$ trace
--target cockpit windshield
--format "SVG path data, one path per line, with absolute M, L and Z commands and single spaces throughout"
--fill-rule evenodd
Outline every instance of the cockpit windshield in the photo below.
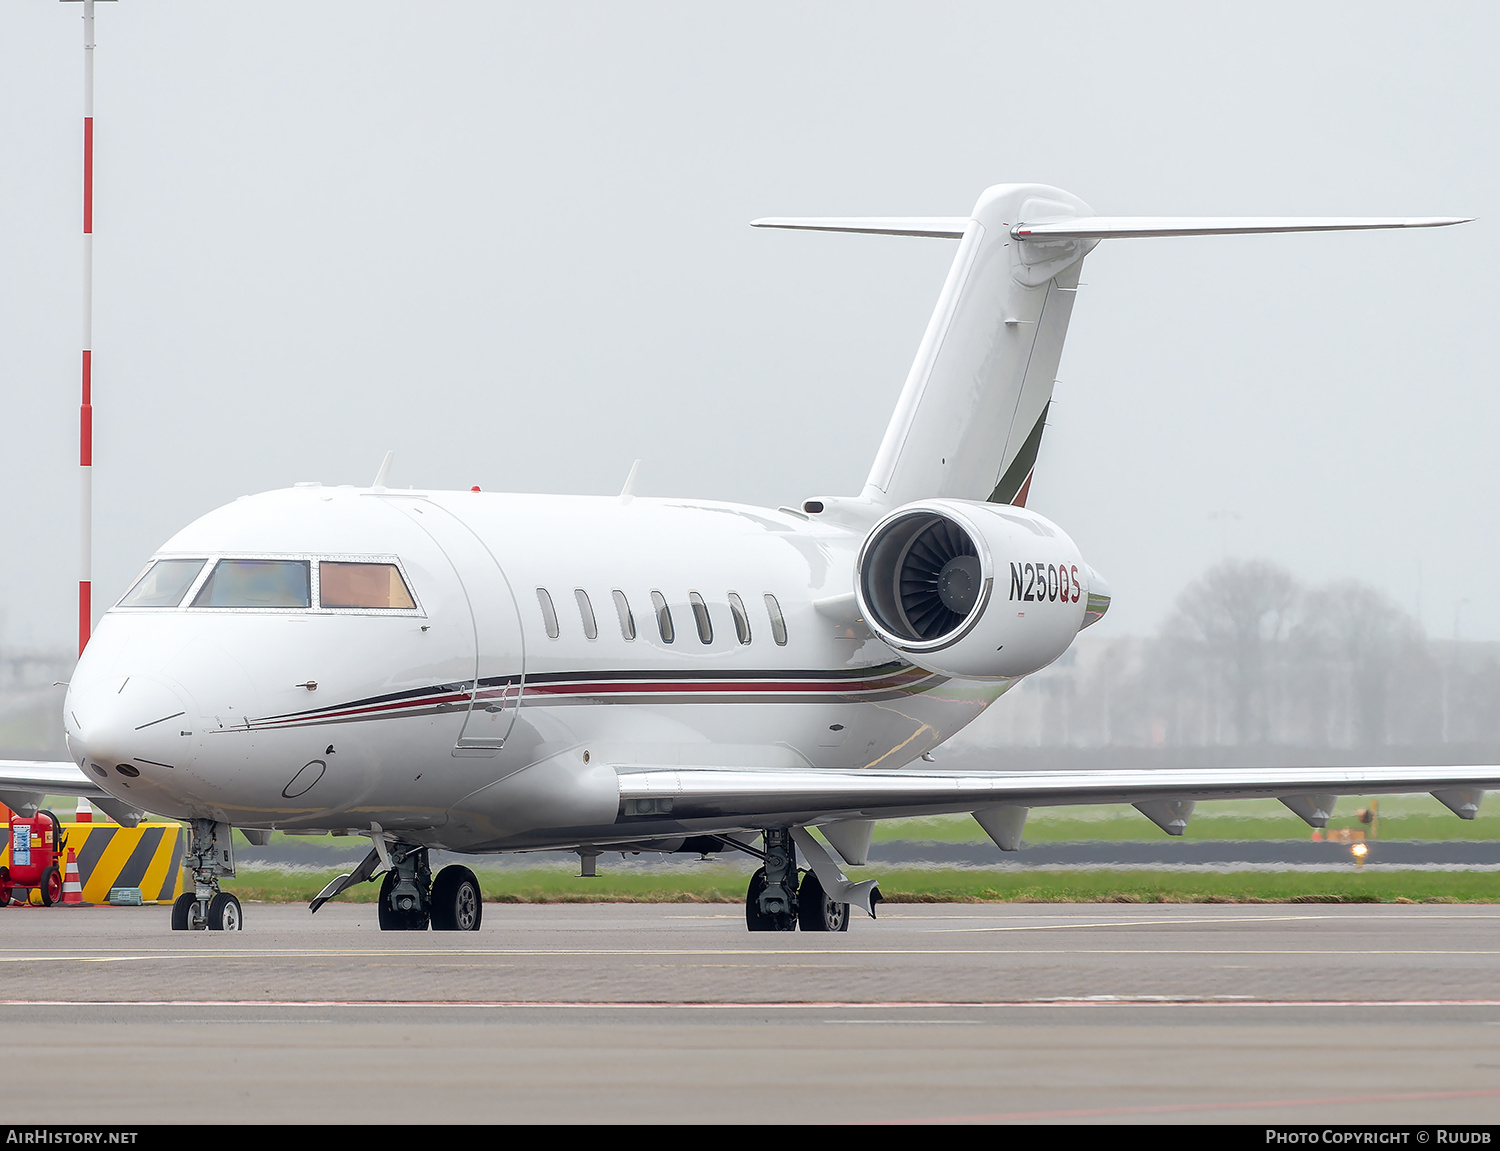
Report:
M 228 608 L 310 608 L 310 562 L 306 560 L 221 559 L 193 600 L 193 607 Z
M 389 563 L 371 563 L 319 561 L 320 605 L 325 608 L 346 609 L 414 609 L 416 605 L 396 565 Z
M 116 606 L 125 609 L 162 608 L 269 610 L 399 613 L 421 613 L 400 563 L 382 559 L 324 559 L 316 557 L 284 557 L 164 558 L 153 561 Z
M 160 607 L 176 607 L 180 602 L 206 563 L 206 559 L 162 559 L 152 564 L 120 602 L 118 606 L 139 608 Z

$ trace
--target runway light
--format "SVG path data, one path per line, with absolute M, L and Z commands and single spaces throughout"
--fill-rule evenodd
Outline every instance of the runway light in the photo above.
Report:
M 1351 853 L 1355 861 L 1357 866 L 1362 867 L 1368 852 L 1368 847 L 1365 843 L 1357 842 L 1351 846 Z

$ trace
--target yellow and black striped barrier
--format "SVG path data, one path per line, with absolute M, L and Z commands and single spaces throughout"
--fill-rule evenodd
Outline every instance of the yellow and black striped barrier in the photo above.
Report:
M 108 823 L 65 823 L 61 825 L 65 835 L 64 852 L 59 867 L 65 864 L 67 847 L 75 850 L 85 903 L 106 904 L 111 888 L 140 888 L 145 903 L 170 903 L 188 887 L 182 866 L 189 830 L 178 822 L 143 823 L 132 829 Z M 0 827 L 0 864 L 9 864 L 8 827 Z

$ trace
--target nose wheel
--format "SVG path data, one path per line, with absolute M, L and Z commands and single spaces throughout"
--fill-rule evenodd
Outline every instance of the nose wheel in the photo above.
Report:
M 196 893 L 188 892 L 179 896 L 174 903 L 172 911 L 172 930 L 187 930 L 240 931 L 243 926 L 242 908 L 237 898 L 233 894 L 222 892 L 215 893 L 205 902 L 199 899 Z
M 178 896 L 173 905 L 170 924 L 173 930 L 240 931 L 243 926 L 242 908 L 236 896 L 220 890 L 219 879 L 235 875 L 230 824 L 204 819 L 191 820 L 191 840 L 183 863 L 193 874 L 194 890 Z

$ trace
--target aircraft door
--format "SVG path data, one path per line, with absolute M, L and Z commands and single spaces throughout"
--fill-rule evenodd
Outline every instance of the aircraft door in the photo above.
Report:
M 456 757 L 494 757 L 504 745 L 514 723 L 524 685 L 524 648 L 518 612 L 508 581 L 489 548 L 470 527 L 452 513 L 428 500 L 393 499 L 388 501 L 416 522 L 443 552 L 464 592 L 473 628 L 475 657 L 473 678 L 464 685 L 469 697 L 467 713 L 452 753 Z

